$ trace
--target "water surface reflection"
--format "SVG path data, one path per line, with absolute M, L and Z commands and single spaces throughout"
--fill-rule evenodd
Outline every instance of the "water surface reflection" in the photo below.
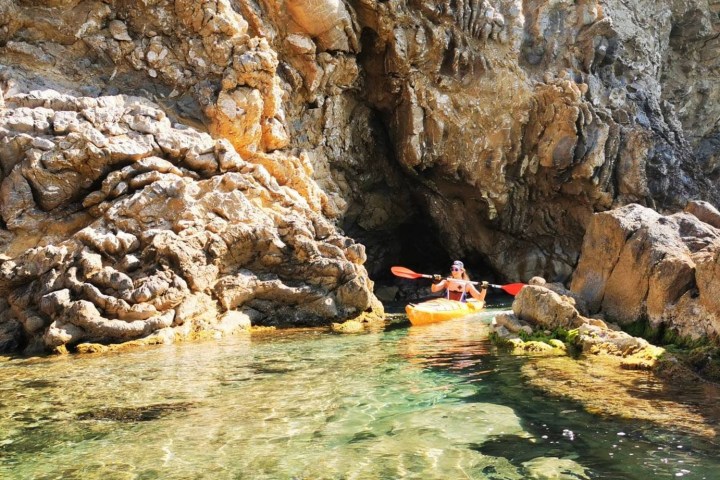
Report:
M 481 479 L 565 478 L 713 478 L 720 465 L 712 438 L 682 433 L 656 423 L 589 414 L 579 403 L 559 398 L 527 383 L 529 360 L 498 353 L 486 339 L 490 312 L 478 316 L 424 327 L 401 328 L 364 335 L 345 336 L 316 331 L 290 331 L 262 337 L 236 337 L 219 344 L 180 344 L 114 355 L 0 361 L 0 478 L 75 478 L 314 479 L 476 478 Z

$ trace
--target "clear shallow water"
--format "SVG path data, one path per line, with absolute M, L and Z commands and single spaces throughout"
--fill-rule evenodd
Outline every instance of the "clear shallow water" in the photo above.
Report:
M 345 336 L 316 331 L 293 331 L 264 336 L 230 338 L 219 344 L 179 344 L 114 355 L 0 360 L 0 478 L 17 479 L 191 479 L 463 479 L 589 478 L 622 479 L 673 478 L 716 479 L 720 470 L 720 452 L 715 438 L 689 435 L 651 422 L 590 415 L 581 405 L 547 395 L 524 384 L 521 369 L 528 360 L 499 353 L 487 342 L 488 314 L 424 327 L 410 327 L 363 335 Z M 696 395 L 687 399 L 688 405 L 717 400 Z M 652 381 L 648 380 L 647 394 L 658 396 Z

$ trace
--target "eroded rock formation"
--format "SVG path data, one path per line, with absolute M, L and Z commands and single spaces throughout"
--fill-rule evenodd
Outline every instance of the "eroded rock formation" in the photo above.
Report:
M 356 316 L 369 309 L 382 310 L 372 293 L 372 286 L 362 265 L 365 259 L 364 247 L 343 236 L 321 212 L 325 196 L 308 177 L 309 167 L 295 156 L 255 153 L 249 163 L 227 141 L 170 121 L 163 111 L 143 98 L 122 96 L 78 97 L 45 91 L 8 96 L 0 116 L 4 178 L 0 190 L 0 209 L 5 227 L 3 245 L 5 254 L 0 267 L 0 290 L 7 299 L 1 322 L 22 329 L 5 336 L 21 346 L 20 337 L 36 348 L 38 342 L 50 349 L 81 342 L 118 342 L 156 334 L 188 336 L 199 329 L 225 329 L 228 322 L 241 328 L 249 323 L 313 325 Z
M 552 281 L 566 281 L 576 264 L 586 226 L 594 213 L 634 202 L 670 212 L 682 208 L 690 197 L 718 204 L 718 124 L 720 87 L 716 65 L 720 43 L 718 5 L 699 0 L 667 0 L 660 2 L 507 0 L 413 1 L 381 0 L 195 1 L 60 0 L 49 2 L 0 0 L 0 107 L 2 112 L 2 249 L 6 291 L 23 289 L 51 271 L 60 271 L 59 291 L 90 283 L 104 295 L 121 300 L 148 282 L 186 293 L 203 292 L 221 311 L 253 300 L 259 312 L 304 303 L 304 258 L 324 258 L 353 265 L 351 277 L 322 278 L 320 294 L 356 279 L 358 298 L 337 293 L 318 319 L 338 311 L 342 317 L 373 304 L 360 247 L 336 230 L 335 224 L 367 247 L 370 276 L 383 272 L 417 244 L 423 261 L 436 236 L 446 252 L 514 281 L 541 275 Z M 223 271 L 224 248 L 212 240 L 216 221 L 233 230 L 265 231 L 259 252 L 275 252 L 271 237 L 281 236 L 291 259 L 281 263 L 294 273 L 249 264 L 241 254 Z M 208 213 L 214 201 L 229 207 L 240 189 L 250 204 L 283 213 L 233 226 L 236 217 Z M 120 224 L 111 214 L 129 215 L 128 199 L 151 192 L 147 214 L 163 228 Z M 152 242 L 177 242 L 186 224 L 179 210 L 198 207 L 198 234 L 181 256 Z M 121 267 L 102 253 L 98 271 L 79 268 L 80 250 L 110 248 L 110 255 L 133 255 Z M 37 305 L 34 324 L 48 325 L 56 310 Z M 158 279 L 151 266 L 172 255 L 179 256 Z M 45 255 L 27 249 L 47 249 L 52 262 L 20 271 Z M 270 298 L 248 300 L 242 292 L 250 289 Z M 282 286 L 260 276 L 276 274 Z M 131 302 L 148 302 L 145 293 Z
M 720 212 L 706 202 L 688 202 L 686 211 L 664 216 L 649 208 L 633 204 L 595 215 L 587 231 L 578 267 L 574 273 L 570 291 L 561 284 L 550 284 L 538 276 L 520 290 L 512 305 L 512 313 L 498 314 L 493 321 L 495 333 L 520 353 L 567 354 L 567 345 L 557 339 L 545 341 L 521 340 L 538 333 L 558 335 L 585 354 L 607 354 L 620 358 L 619 364 L 625 368 L 656 368 L 672 377 L 674 369 L 684 370 L 672 355 L 657 363 L 665 349 L 651 345 L 646 339 L 632 336 L 621 329 L 629 326 L 650 340 L 664 344 L 700 346 L 686 362 L 701 371 L 713 361 L 711 353 L 720 342 L 720 286 L 720 228 Z M 707 369 L 703 375 L 714 378 L 713 370 Z M 695 355 L 704 357 L 698 363 Z
M 585 355 L 598 355 L 618 357 L 621 367 L 629 369 L 652 369 L 664 350 L 652 345 L 642 338 L 634 337 L 622 331 L 618 326 L 598 318 L 586 317 L 579 312 L 573 297 L 559 293 L 543 285 L 527 285 L 521 289 L 513 303 L 513 312 L 497 315 L 493 321 L 493 330 L 499 337 L 512 346 L 514 351 L 520 353 L 534 353 L 567 355 L 569 346 L 561 340 L 551 338 L 548 342 L 534 340 L 522 341 L 519 333 L 530 335 L 537 331 L 543 332 L 563 330 L 572 332 L 565 340 Z
M 418 2 L 356 2 L 360 23 L 364 26 L 362 62 L 370 87 L 369 101 L 386 114 L 398 161 L 415 181 L 426 211 L 441 230 L 447 248 L 458 256 L 478 257 L 508 278 L 526 280 L 534 275 L 562 281 L 568 277 L 576 261 L 584 228 L 593 212 L 636 201 L 659 209 L 680 209 L 690 197 L 704 196 L 717 204 L 718 194 L 705 177 L 717 178 L 717 123 L 719 91 L 714 60 L 719 54 L 717 5 L 690 1 L 626 3 L 617 1 L 545 2 L 490 1 Z M 697 115 L 711 122 L 698 128 Z

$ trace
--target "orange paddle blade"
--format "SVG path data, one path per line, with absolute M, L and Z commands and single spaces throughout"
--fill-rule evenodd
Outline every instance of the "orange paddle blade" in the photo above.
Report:
M 391 266 L 391 272 L 396 276 L 403 278 L 413 279 L 422 278 L 427 278 L 431 275 L 426 275 L 415 272 L 407 268 L 400 266 Z
M 512 283 L 514 284 L 509 284 L 500 286 L 501 289 L 509 294 L 513 296 L 517 295 L 520 291 L 525 285 L 524 283 Z
M 391 266 L 391 272 L 396 276 L 403 278 L 413 279 L 424 278 L 433 278 L 433 275 L 417 273 L 405 267 L 399 266 Z M 490 284 L 491 287 L 501 289 L 509 294 L 513 296 L 517 295 L 519 292 L 526 284 L 522 283 L 511 283 L 513 284 L 501 285 Z M 477 284 L 480 282 L 468 282 L 473 284 Z

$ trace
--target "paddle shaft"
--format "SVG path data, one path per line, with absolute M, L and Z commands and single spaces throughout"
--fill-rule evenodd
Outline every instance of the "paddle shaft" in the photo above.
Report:
M 393 274 L 402 278 L 407 278 L 412 279 L 423 278 L 434 279 L 435 275 L 422 274 L 415 272 L 405 267 L 395 266 L 390 268 Z M 521 283 L 516 283 L 514 284 L 503 285 L 489 284 L 487 285 L 491 287 L 500 289 L 511 295 L 515 296 L 525 284 Z M 451 277 L 447 277 L 444 279 L 454 281 L 460 283 L 469 283 L 475 285 L 482 283 L 480 282 L 469 281 L 460 279 L 455 279 Z
M 458 283 L 469 283 L 475 285 L 481 284 L 482 282 L 464 280 L 460 279 L 455 279 L 451 277 L 446 277 L 442 279 L 445 280 L 451 280 Z M 422 279 L 423 278 L 433 279 L 434 277 L 433 275 L 423 274 L 417 274 L 420 275 Z M 495 288 L 502 288 L 502 286 L 500 285 L 492 284 L 488 284 L 488 286 Z
M 457 283 L 467 283 L 475 285 L 478 285 L 482 283 L 482 282 L 464 280 L 460 279 L 456 279 L 449 277 L 447 277 L 442 280 L 448 280 L 453 281 Z M 502 288 L 502 286 L 500 285 L 492 284 L 488 283 L 489 288 L 490 287 L 497 288 Z

